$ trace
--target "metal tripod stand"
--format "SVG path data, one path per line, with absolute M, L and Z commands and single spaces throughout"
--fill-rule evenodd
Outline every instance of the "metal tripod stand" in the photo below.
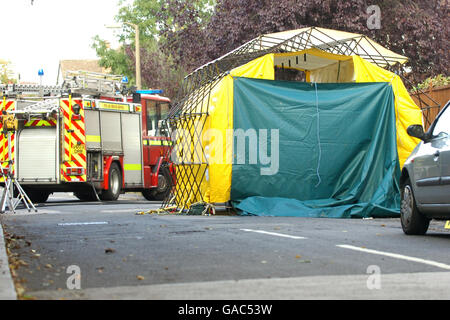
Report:
M 8 161 L 4 161 L 8 163 L 8 168 L 5 174 L 3 166 L 1 169 L 1 175 L 4 179 L 5 186 L 4 187 L 0 203 L 0 213 L 5 213 L 6 205 L 8 208 L 13 214 L 19 203 L 23 202 L 30 213 L 32 208 L 36 212 L 38 211 L 27 195 L 14 176 L 12 169 L 14 162 L 12 159 L 11 144 L 11 131 L 4 127 L 5 133 L 7 134 L 8 142 Z M 18 193 L 16 200 L 14 197 L 14 186 Z

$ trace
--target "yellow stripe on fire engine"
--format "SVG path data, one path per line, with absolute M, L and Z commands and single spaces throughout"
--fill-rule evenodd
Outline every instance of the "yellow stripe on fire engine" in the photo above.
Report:
M 127 171 L 138 171 L 142 170 L 142 168 L 141 164 L 124 164 L 124 170 Z
M 97 135 L 86 135 L 86 142 L 100 143 L 101 141 L 101 137 Z
M 143 141 L 144 145 L 157 146 L 168 146 L 172 145 L 172 141 L 164 140 L 145 140 Z
M 60 104 L 61 110 L 63 111 L 64 125 L 63 131 L 64 133 L 64 154 L 61 166 L 61 181 L 70 182 L 86 181 L 86 175 L 76 176 L 67 175 L 67 168 L 76 167 L 81 167 L 86 169 L 86 138 L 85 134 L 84 111 L 83 107 L 80 108 L 79 115 L 81 116 L 81 120 L 76 120 L 72 119 L 72 115 L 74 114 L 73 105 L 77 104 L 80 106 L 84 105 L 81 100 L 72 100 L 70 96 L 69 99 L 61 99 Z
M 128 104 L 117 103 L 105 102 L 99 102 L 98 104 L 98 108 L 103 109 L 113 110 L 124 111 L 130 111 L 130 105 Z

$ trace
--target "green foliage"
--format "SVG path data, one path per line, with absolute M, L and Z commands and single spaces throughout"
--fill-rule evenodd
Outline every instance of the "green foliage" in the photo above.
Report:
M 127 22 L 139 25 L 140 31 L 140 35 L 146 38 L 152 38 L 156 40 L 160 40 L 160 30 L 165 25 L 171 25 L 176 29 L 183 28 L 183 26 L 177 25 L 175 23 L 176 18 L 174 14 L 165 15 L 163 13 L 171 11 L 167 9 L 183 2 L 183 7 L 180 9 L 184 9 L 188 4 L 192 5 L 192 10 L 198 12 L 198 22 L 202 24 L 206 24 L 212 15 L 216 0 L 194 0 L 190 1 L 156 0 L 134 0 L 132 4 L 124 5 L 125 0 L 122 0 L 118 5 L 122 5 L 117 16 L 115 18 L 117 22 L 123 23 Z M 121 37 L 121 40 L 127 39 L 134 41 L 134 31 L 131 26 L 124 25 L 124 33 Z
M 0 83 L 6 84 L 11 83 L 15 83 L 18 81 L 14 78 L 14 74 L 10 67 L 11 62 L 2 60 L 0 60 Z
M 131 3 L 122 0 L 119 4 L 121 7 L 115 20 L 123 25 L 119 40 L 122 46 L 116 50 L 109 48 L 107 43 L 98 36 L 94 38 L 93 47 L 100 58 L 100 65 L 109 68 L 113 74 L 127 75 L 131 83 L 135 83 L 135 28 L 125 23 L 131 23 L 139 26 L 142 83 L 144 87 L 163 89 L 169 97 L 174 98 L 177 94 L 178 88 L 187 72 L 185 66 L 178 63 L 180 59 L 179 53 L 165 50 L 168 42 L 173 41 L 162 34 L 161 30 L 169 26 L 173 30 L 181 30 L 187 26 L 178 23 L 177 17 L 182 14 L 189 14 L 188 10 L 196 13 L 195 23 L 206 25 L 211 18 L 216 0 L 201 0 L 187 1 L 171 0 L 167 1 L 159 0 L 135 0 Z M 177 5 L 180 11 L 169 10 Z
M 133 61 L 127 56 L 125 52 L 127 50 L 123 46 L 117 49 L 111 49 L 106 41 L 102 40 L 99 36 L 94 37 L 94 42 L 92 46 L 96 51 L 100 59 L 99 63 L 101 67 L 109 68 L 112 74 L 123 75 L 127 76 L 131 84 L 135 82 L 135 77 L 132 71 Z
M 446 73 L 449 56 L 447 27 L 450 23 L 449 2 L 440 0 L 419 1 L 413 0 L 276 0 L 141 0 L 127 1 L 123 0 L 116 21 L 123 24 L 122 32 L 119 37 L 122 47 L 118 50 L 110 50 L 100 38 L 96 37 L 94 45 L 101 60 L 102 66 L 110 67 L 112 72 L 125 75 L 134 80 L 134 28 L 124 23 L 139 24 L 141 44 L 141 61 L 143 86 L 158 87 L 174 94 L 181 84 L 178 80 L 202 65 L 221 56 L 248 41 L 262 34 L 313 26 L 364 34 L 393 51 L 406 56 L 410 59 L 406 66 L 413 70 L 408 75 L 410 82 L 417 83 L 433 75 Z M 369 29 L 366 22 L 369 17 L 367 10 L 369 5 L 378 5 L 381 10 L 381 29 Z
M 439 74 L 439 75 L 425 79 L 425 80 L 417 85 L 414 89 L 415 92 L 417 89 L 422 90 L 432 89 L 433 88 L 445 86 L 450 84 L 450 76 L 444 76 L 443 74 Z

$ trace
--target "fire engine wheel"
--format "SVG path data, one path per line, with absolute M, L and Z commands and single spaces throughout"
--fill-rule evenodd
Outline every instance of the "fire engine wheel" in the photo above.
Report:
M 118 199 L 121 193 L 122 181 L 122 176 L 121 172 L 117 163 L 112 163 L 110 168 L 109 171 L 109 183 L 108 190 L 103 190 L 100 196 L 101 200 L 110 201 L 114 201 Z
M 97 198 L 93 191 L 89 191 L 91 192 L 74 192 L 74 196 L 78 198 L 79 200 L 84 201 L 97 201 Z
M 50 192 L 41 191 L 37 190 L 24 190 L 27 195 L 31 201 L 31 202 L 36 203 L 44 203 L 48 200 L 50 193 Z
M 171 182 L 172 180 L 171 175 L 169 169 L 165 166 L 160 167 L 160 172 L 158 176 L 158 187 L 154 189 L 141 191 L 144 197 L 144 198 L 150 201 L 155 200 L 160 201 L 164 200 L 169 193 L 171 189 L 172 184 Z

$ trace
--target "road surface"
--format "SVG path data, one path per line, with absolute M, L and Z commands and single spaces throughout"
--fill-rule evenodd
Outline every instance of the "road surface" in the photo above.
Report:
M 71 194 L 53 195 L 47 203 L 38 207 L 38 213 L 29 213 L 23 210 L 14 215 L 5 213 L 0 217 L 17 268 L 15 279 L 21 298 L 50 299 L 242 299 L 426 299 L 450 299 L 450 230 L 444 229 L 444 222 L 433 222 L 426 236 L 407 236 L 402 233 L 399 219 L 328 219 L 218 215 L 213 216 L 159 215 L 136 215 L 138 211 L 159 208 L 160 203 L 147 201 L 137 194 L 123 195 L 116 203 L 78 202 Z

